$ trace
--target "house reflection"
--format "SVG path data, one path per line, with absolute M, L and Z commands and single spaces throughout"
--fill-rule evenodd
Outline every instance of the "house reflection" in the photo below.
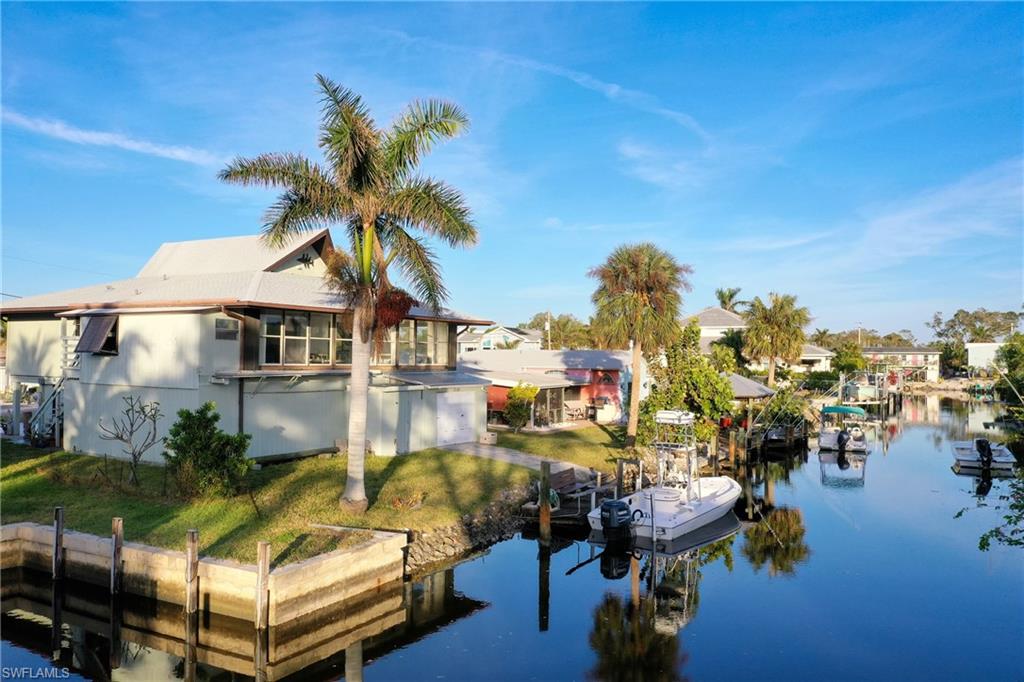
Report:
M 51 660 L 54 667 L 66 667 L 90 679 L 150 680 L 157 679 L 337 679 L 342 668 L 348 680 L 361 680 L 363 663 L 416 641 L 489 605 L 455 591 L 453 567 L 407 583 L 395 582 L 358 599 L 311 613 L 258 635 L 252 622 L 201 612 L 195 634 L 189 635 L 180 605 L 127 596 L 113 603 L 105 589 L 72 581 L 56 588 L 47 573 L 18 568 L 2 571 L 2 623 L 4 640 L 41 658 L 32 660 L 37 666 Z

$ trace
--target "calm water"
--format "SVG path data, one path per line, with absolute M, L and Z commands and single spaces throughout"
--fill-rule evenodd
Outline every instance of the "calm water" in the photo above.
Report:
M 547 557 L 534 540 L 519 537 L 491 548 L 488 553 L 386 596 L 395 608 L 364 608 L 342 634 L 305 652 L 311 662 L 295 678 L 338 678 L 346 674 L 345 648 L 349 648 L 349 679 L 386 680 L 419 679 L 809 679 L 1021 680 L 1024 676 L 1024 550 L 996 546 L 986 552 L 978 551 L 978 536 L 998 523 L 999 514 L 992 506 L 1008 483 L 996 480 L 985 501 L 975 496 L 975 480 L 953 474 L 948 441 L 983 428 L 993 415 L 991 408 L 930 399 L 913 401 L 866 458 L 843 467 L 815 453 L 756 464 L 743 481 L 751 495 L 737 506 L 738 533 L 678 558 L 652 559 L 642 552 L 636 562 L 578 539 L 558 539 Z M 52 637 L 45 585 L 36 585 L 34 598 L 14 602 L 4 585 L 3 666 L 46 665 Z M 88 597 L 67 601 L 60 634 L 61 661 L 95 679 L 104 676 L 110 648 L 105 623 L 84 618 Z M 114 679 L 157 679 L 185 675 L 182 656 L 126 642 Z M 200 665 L 199 679 L 238 679 L 242 676 Z M 229 623 L 207 625 L 245 640 L 250 631 Z M 361 630 L 369 634 L 355 648 L 349 643 Z

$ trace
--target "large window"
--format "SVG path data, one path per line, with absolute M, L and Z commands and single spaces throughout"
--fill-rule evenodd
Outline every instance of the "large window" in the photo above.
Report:
M 297 311 L 262 311 L 260 327 L 260 365 L 350 365 L 352 361 L 353 343 L 352 314 L 335 315 Z M 373 345 L 371 364 L 386 366 L 419 366 L 448 365 L 449 323 L 418 320 L 403 320 L 397 327 L 378 333 Z

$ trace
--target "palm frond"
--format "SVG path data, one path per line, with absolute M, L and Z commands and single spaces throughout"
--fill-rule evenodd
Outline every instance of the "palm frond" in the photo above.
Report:
M 391 225 L 386 239 L 391 250 L 387 258 L 397 264 L 404 278 L 415 294 L 419 302 L 437 311 L 447 299 L 448 291 L 444 285 L 440 266 L 435 253 L 423 240 L 413 235 L 398 225 Z
M 429 152 L 437 142 L 455 137 L 469 127 L 469 119 L 462 109 L 453 103 L 441 100 L 414 101 L 395 122 L 383 143 L 383 154 L 386 166 L 396 179 L 404 177 L 418 165 L 423 155 Z
M 443 182 L 428 178 L 412 178 L 405 181 L 388 199 L 386 211 L 398 221 L 407 224 L 441 240 L 451 246 L 470 246 L 476 244 L 478 235 L 467 204 L 459 191 Z
M 365 288 L 363 284 L 355 261 L 349 253 L 340 249 L 334 249 L 324 255 L 324 259 L 326 264 L 325 281 L 329 289 L 339 294 L 349 306 L 354 306 L 359 297 L 365 293 Z
M 338 182 L 356 192 L 361 192 L 376 185 L 380 179 L 379 158 L 380 134 L 377 130 L 367 107 L 358 94 L 333 82 L 325 76 L 317 74 L 316 78 L 322 93 L 321 133 L 319 139 L 319 145 L 330 162 Z

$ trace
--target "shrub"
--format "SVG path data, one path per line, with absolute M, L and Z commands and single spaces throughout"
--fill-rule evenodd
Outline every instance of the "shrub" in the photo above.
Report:
M 803 385 L 805 389 L 816 391 L 826 391 L 834 389 L 839 379 L 839 373 L 835 371 L 816 371 L 807 373 Z
M 518 433 L 530 421 L 530 413 L 535 399 L 539 391 L 538 387 L 528 384 L 520 383 L 508 390 L 507 401 L 504 412 L 505 419 L 514 432 Z
M 236 493 L 252 463 L 245 455 L 252 437 L 247 434 L 228 434 L 217 427 L 220 417 L 213 402 L 207 402 L 195 411 L 184 409 L 177 411 L 178 419 L 169 431 L 169 435 L 164 441 L 168 451 L 163 453 L 168 469 L 180 492 L 187 497 L 211 494 L 227 495 Z

